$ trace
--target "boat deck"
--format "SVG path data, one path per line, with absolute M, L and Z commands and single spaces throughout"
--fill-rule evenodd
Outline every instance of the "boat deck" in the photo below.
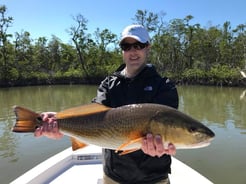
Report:
M 63 151 L 43 162 L 35 167 L 12 182 L 11 184 L 20 184 L 24 183 L 35 184 L 45 183 L 56 184 L 71 183 L 75 184 L 79 183 L 92 184 L 101 184 L 103 174 L 102 169 L 101 148 L 93 146 L 88 147 L 74 152 L 69 148 Z M 187 184 L 185 183 L 194 184 L 211 184 L 213 183 L 197 172 L 180 161 L 173 157 L 172 162 L 172 174 L 169 175 L 172 184 Z

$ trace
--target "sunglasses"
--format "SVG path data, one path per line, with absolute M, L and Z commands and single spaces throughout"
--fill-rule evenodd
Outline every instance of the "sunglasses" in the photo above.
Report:
M 120 46 L 123 51 L 129 51 L 133 48 L 137 50 L 141 50 L 148 46 L 148 43 L 134 42 L 136 43 L 121 43 Z

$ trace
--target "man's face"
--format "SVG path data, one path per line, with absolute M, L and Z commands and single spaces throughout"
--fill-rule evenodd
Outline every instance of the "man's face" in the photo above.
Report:
M 125 38 L 122 43 L 126 45 L 127 50 L 123 51 L 123 60 L 125 63 L 128 69 L 138 72 L 146 63 L 147 58 L 149 51 L 150 46 L 148 45 L 144 45 L 140 43 L 136 40 L 132 38 Z

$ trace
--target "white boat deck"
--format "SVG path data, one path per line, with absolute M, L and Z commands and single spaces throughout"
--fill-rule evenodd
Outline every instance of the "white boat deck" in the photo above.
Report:
M 100 184 L 103 174 L 102 170 L 101 157 L 101 148 L 93 146 L 90 146 L 83 149 L 74 152 L 69 148 L 48 159 L 35 167 L 12 182 L 10 184 L 49 184 L 65 184 L 69 183 L 74 184 L 80 183 L 87 184 Z M 186 165 L 173 157 L 172 162 L 172 174 L 169 176 L 172 184 L 211 184 L 213 183 L 196 171 Z

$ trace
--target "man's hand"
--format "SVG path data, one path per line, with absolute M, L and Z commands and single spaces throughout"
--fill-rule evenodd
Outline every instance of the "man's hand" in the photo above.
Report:
M 43 122 L 42 126 L 39 127 L 35 130 L 34 135 L 36 137 L 46 136 L 47 137 L 53 139 L 59 139 L 64 136 L 63 135 L 63 134 L 59 132 L 59 130 L 57 122 L 55 116 L 56 113 L 54 112 L 45 112 L 41 114 L 42 120 Z
M 144 153 L 154 157 L 155 156 L 161 157 L 161 156 L 165 154 L 174 155 L 176 154 L 176 149 L 174 145 L 170 143 L 169 145 L 168 143 L 168 148 L 165 148 L 161 137 L 162 136 L 158 135 L 153 136 L 152 134 L 148 134 L 147 133 L 146 138 L 143 139 L 142 144 L 142 150 Z

